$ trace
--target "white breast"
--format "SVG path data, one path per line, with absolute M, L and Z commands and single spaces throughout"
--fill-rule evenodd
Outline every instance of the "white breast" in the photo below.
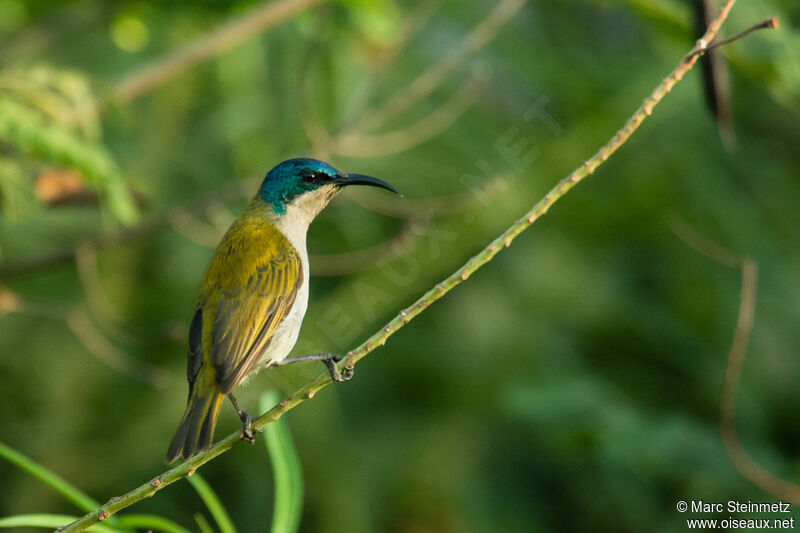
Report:
M 282 322 L 277 326 L 269 346 L 261 358 L 261 365 L 266 366 L 280 362 L 289 354 L 297 341 L 308 303 L 310 273 L 306 243 L 306 236 L 310 223 L 319 212 L 327 203 L 330 197 L 330 192 L 320 189 L 320 194 L 306 193 L 291 204 L 287 205 L 286 213 L 275 220 L 276 227 L 282 232 L 297 251 L 301 259 L 303 282 L 298 291 L 293 306 Z
M 302 322 L 307 309 L 309 283 L 305 277 L 304 282 L 298 291 L 293 305 L 291 309 L 280 324 L 276 327 L 268 348 L 262 356 L 260 364 L 266 366 L 281 362 L 290 353 L 298 338 Z M 303 264 L 304 276 L 307 276 L 307 259 Z

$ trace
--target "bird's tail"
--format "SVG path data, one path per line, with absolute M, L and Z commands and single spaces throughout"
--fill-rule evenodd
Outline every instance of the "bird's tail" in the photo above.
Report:
M 167 452 L 166 458 L 167 462 L 171 463 L 180 456 L 187 459 L 199 452 L 207 449 L 211 446 L 214 430 L 219 412 L 224 396 L 215 385 L 206 386 L 199 380 L 193 387 L 188 402 L 186 410 Z

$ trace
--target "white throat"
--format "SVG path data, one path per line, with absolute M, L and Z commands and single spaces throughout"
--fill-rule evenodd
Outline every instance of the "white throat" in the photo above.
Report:
M 313 191 L 309 191 L 294 199 L 291 203 L 287 204 L 285 213 L 276 218 L 275 225 L 281 231 L 300 254 L 305 268 L 305 272 L 308 273 L 308 269 L 306 245 L 306 236 L 309 226 L 314 219 L 329 202 L 337 191 L 333 186 L 323 186 Z

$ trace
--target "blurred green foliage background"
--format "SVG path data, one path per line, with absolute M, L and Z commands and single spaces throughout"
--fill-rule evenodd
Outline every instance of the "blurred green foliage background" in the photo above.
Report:
M 184 409 L 186 340 L 198 283 L 216 242 L 270 167 L 289 156 L 316 155 L 346 170 L 378 176 L 403 190 L 405 200 L 350 190 L 311 227 L 311 304 L 295 354 L 350 349 L 470 257 L 606 141 L 693 44 L 690 2 L 625 0 L 464 2 L 346 1 L 309 5 L 250 38 L 220 46 L 213 55 L 135 94 L 124 92 L 148 64 L 159 63 L 232 20 L 247 18 L 264 5 L 251 1 L 141 2 L 0 0 L 0 439 L 104 502 L 164 471 L 163 454 Z M 727 459 L 718 432 L 718 405 L 739 303 L 740 273 L 700 255 L 675 233 L 677 223 L 757 262 L 760 275 L 754 327 L 737 400 L 737 425 L 743 446 L 762 467 L 790 481 L 800 479 L 800 336 L 800 9 L 794 0 L 754 0 L 738 2 L 723 32 L 728 35 L 775 14 L 782 28 L 758 33 L 723 49 L 729 64 L 735 146 L 727 151 L 705 106 L 697 69 L 679 84 L 630 142 L 504 252 L 359 364 L 353 381 L 328 388 L 287 416 L 306 479 L 302 531 L 684 531 L 687 515 L 676 512 L 676 501 L 778 500 L 743 479 Z M 267 530 L 272 510 L 272 475 L 262 446 L 241 445 L 201 469 L 241 532 Z M 38 512 L 78 514 L 68 502 L 7 462 L 0 462 L 0 516 Z M 130 510 L 166 516 L 190 528 L 204 505 L 184 480 Z M 289 393 L 324 370 L 313 365 L 264 371 L 238 394 L 252 412 L 263 389 Z M 216 433 L 218 438 L 239 426 L 227 405 Z

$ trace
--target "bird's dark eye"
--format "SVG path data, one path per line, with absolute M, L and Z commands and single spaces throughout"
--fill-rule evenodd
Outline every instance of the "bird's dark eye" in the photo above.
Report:
M 306 183 L 318 185 L 322 185 L 332 181 L 332 177 L 324 172 L 323 172 L 308 169 L 300 171 L 299 175 Z

